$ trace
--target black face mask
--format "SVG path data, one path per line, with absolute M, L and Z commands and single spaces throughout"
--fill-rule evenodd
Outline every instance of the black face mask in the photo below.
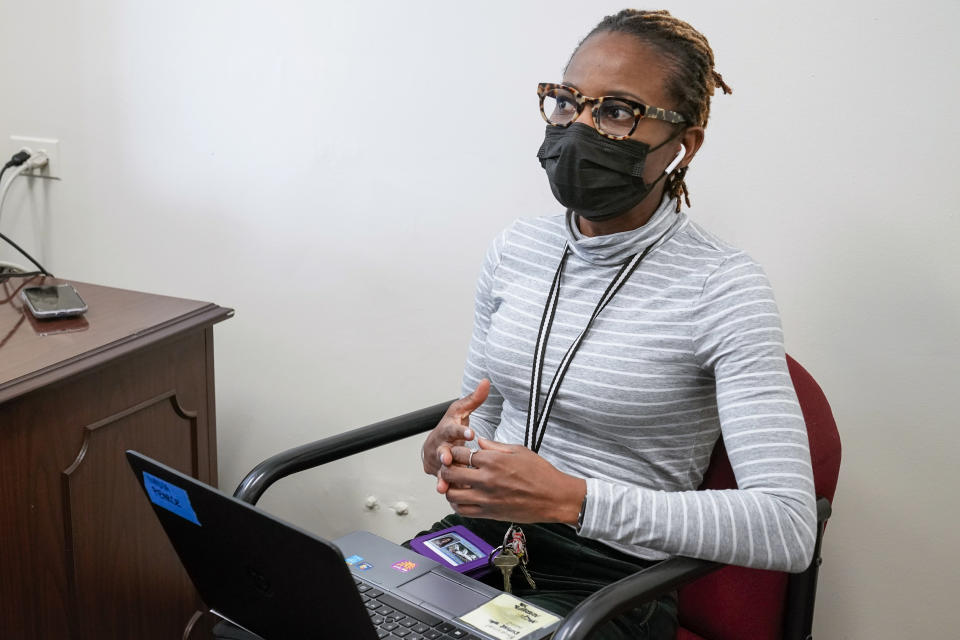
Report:
M 553 193 L 560 203 L 584 218 L 594 221 L 606 220 L 627 212 L 641 202 L 666 174 L 662 174 L 650 184 L 645 183 L 642 176 L 647 155 L 673 140 L 675 135 L 655 147 L 633 139 L 613 140 L 605 137 L 589 126 L 581 123 L 574 123 L 566 128 L 547 125 L 544 141 L 538 152 L 538 159 L 545 170 Z

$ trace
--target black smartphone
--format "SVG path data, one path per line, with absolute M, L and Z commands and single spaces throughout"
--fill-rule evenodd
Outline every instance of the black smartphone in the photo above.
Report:
M 27 287 L 21 293 L 21 297 L 34 317 L 41 319 L 75 316 L 81 315 L 89 309 L 74 287 L 68 283 L 63 285 L 39 286 Z

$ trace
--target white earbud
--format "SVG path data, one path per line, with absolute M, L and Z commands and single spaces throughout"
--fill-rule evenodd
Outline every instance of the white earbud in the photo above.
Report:
M 670 174 L 677 166 L 681 161 L 685 155 L 686 151 L 685 146 L 681 143 L 679 152 L 672 162 L 669 164 L 665 170 L 665 174 Z

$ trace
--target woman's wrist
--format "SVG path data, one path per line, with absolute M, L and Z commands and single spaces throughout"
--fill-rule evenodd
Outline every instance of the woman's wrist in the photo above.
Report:
M 565 476 L 570 480 L 562 483 L 563 493 L 555 503 L 557 509 L 554 521 L 566 524 L 578 529 L 582 519 L 582 510 L 585 505 L 587 488 L 585 479 L 573 476 Z

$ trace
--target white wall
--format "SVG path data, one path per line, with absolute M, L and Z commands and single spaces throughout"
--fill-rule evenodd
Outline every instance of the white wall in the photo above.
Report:
M 556 79 L 578 38 L 619 2 L 187 2 L 19 2 L 0 0 L 0 147 L 11 133 L 60 138 L 62 182 L 18 181 L 6 206 L 1 229 L 17 238 L 55 273 L 73 279 L 209 300 L 237 309 L 236 317 L 215 329 L 221 486 L 230 489 L 257 460 L 284 448 L 455 396 L 470 326 L 474 279 L 486 244 L 510 219 L 556 210 L 535 155 L 543 130 L 534 95 L 535 82 Z M 897 2 L 722 3 L 689 0 L 668 5 L 708 35 L 734 95 L 716 98 L 706 143 L 690 175 L 695 218 L 762 261 L 777 288 L 790 352 L 813 372 L 832 401 L 844 442 L 844 464 L 825 549 L 816 626 L 820 638 L 948 637 L 960 567 L 955 541 L 958 422 L 951 398 L 960 379 L 957 161 L 960 52 L 954 34 L 960 7 L 954 0 L 908 4 Z M 281 482 L 261 503 L 269 510 L 328 536 L 367 527 L 399 540 L 446 511 L 419 466 L 415 441 Z M 362 509 L 367 494 L 411 503 L 411 516 Z

